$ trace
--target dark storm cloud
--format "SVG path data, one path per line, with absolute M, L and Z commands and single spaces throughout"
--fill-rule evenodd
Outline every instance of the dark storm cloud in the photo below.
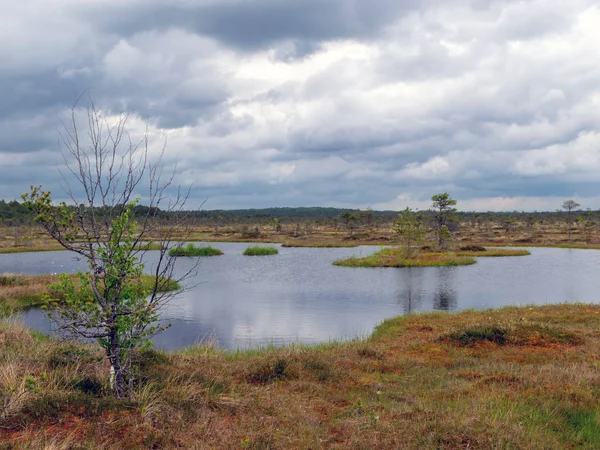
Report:
M 146 5 L 136 4 L 115 6 L 115 15 L 98 14 L 96 23 L 100 23 L 105 28 L 122 35 L 126 35 L 150 29 L 180 27 L 198 34 L 212 37 L 230 46 L 247 51 L 257 50 L 284 40 L 297 41 L 294 56 L 306 55 L 318 47 L 318 42 L 336 39 L 358 39 L 379 36 L 384 28 L 409 12 L 418 10 L 428 2 L 416 2 L 408 0 L 255 0 L 231 0 L 192 2 L 150 2 Z M 98 13 L 97 7 L 81 6 L 77 8 L 83 15 Z
M 0 86 L 2 86 L 2 100 L 0 104 L 0 117 L 35 114 L 41 111 L 61 107 L 68 107 L 74 100 L 77 93 L 89 88 L 90 79 L 86 77 L 74 78 L 62 78 L 55 69 L 51 69 L 22 75 L 3 75 L 0 68 Z

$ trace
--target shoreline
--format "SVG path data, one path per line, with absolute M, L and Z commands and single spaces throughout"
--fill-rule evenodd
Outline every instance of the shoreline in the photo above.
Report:
M 345 242 L 329 242 L 301 243 L 284 241 L 268 240 L 249 240 L 245 239 L 233 240 L 201 239 L 188 239 L 182 242 L 230 243 L 250 243 L 263 244 L 280 245 L 284 248 L 354 248 L 362 246 L 375 246 L 394 247 L 394 242 L 366 241 L 362 241 L 350 244 Z M 529 243 L 517 244 L 509 244 L 469 241 L 467 245 L 479 245 L 484 247 L 497 248 L 495 247 L 524 249 L 531 248 L 547 248 L 570 249 L 593 250 L 600 250 L 600 245 L 596 244 L 541 244 Z M 0 254 L 25 253 L 60 251 L 67 251 L 62 247 L 17 247 L 15 248 L 0 248 Z M 141 242 L 155 242 L 155 239 Z M 147 250 L 152 251 L 153 249 Z

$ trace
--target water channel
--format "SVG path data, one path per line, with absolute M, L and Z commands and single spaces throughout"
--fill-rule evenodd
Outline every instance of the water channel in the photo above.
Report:
M 239 243 L 214 243 L 225 255 L 202 259 L 196 276 L 189 280 L 190 289 L 173 299 L 163 313 L 164 320 L 173 325 L 154 339 L 158 348 L 177 349 L 208 339 L 225 348 L 245 348 L 271 344 L 310 343 L 366 337 L 384 319 L 417 311 L 478 309 L 517 305 L 578 302 L 591 303 L 600 302 L 600 251 L 563 249 L 531 248 L 531 256 L 503 258 L 480 258 L 476 265 L 450 268 L 349 268 L 332 266 L 333 260 L 355 254 L 366 255 L 376 251 L 377 247 L 339 248 L 279 248 L 279 255 L 259 257 L 243 257 L 242 253 L 249 244 Z M 69 252 L 0 254 L 0 272 L 33 274 L 71 272 L 86 268 L 84 262 L 76 260 Z M 51 324 L 41 311 L 32 310 L 22 316 L 25 324 L 51 333 Z M 195 260 L 188 258 L 179 258 L 176 269 L 181 273 L 186 272 Z M 148 266 L 152 264 L 153 252 L 147 252 Z

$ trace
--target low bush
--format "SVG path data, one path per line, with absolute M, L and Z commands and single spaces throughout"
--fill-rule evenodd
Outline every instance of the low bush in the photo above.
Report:
M 290 370 L 290 363 L 287 359 L 281 358 L 275 358 L 277 359 L 268 360 L 264 362 L 248 374 L 247 378 L 250 383 L 262 384 L 266 384 L 291 378 L 294 378 L 293 371 Z
M 482 326 L 478 327 L 469 328 L 461 332 L 452 333 L 447 336 L 447 339 L 462 346 L 472 346 L 483 341 L 493 342 L 499 345 L 505 345 L 507 331 L 496 327 L 486 327 Z
M 80 392 L 90 395 L 95 396 L 99 396 L 103 393 L 104 387 L 102 383 L 98 378 L 91 376 L 84 376 L 82 377 L 76 377 L 73 381 L 73 389 Z

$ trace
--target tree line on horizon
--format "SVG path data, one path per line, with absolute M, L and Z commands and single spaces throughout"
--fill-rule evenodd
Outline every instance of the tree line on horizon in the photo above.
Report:
M 194 223 L 200 225 L 206 225 L 219 222 L 223 225 L 239 224 L 245 221 L 251 221 L 268 224 L 275 219 L 282 223 L 292 223 L 298 221 L 312 220 L 324 225 L 335 220 L 339 221 L 342 226 L 344 222 L 353 221 L 368 224 L 382 225 L 394 222 L 401 211 L 326 207 L 271 207 L 265 208 L 198 210 L 183 211 L 177 214 L 184 214 Z M 486 212 L 464 211 L 456 211 L 456 216 L 460 222 L 467 222 L 475 225 L 479 222 L 488 221 L 498 221 L 513 219 L 519 222 L 529 223 L 543 221 L 600 220 L 600 210 L 579 209 L 579 205 L 573 199 L 558 205 L 562 208 L 554 211 L 537 211 L 533 212 L 515 211 Z M 14 226 L 29 223 L 33 220 L 33 214 L 20 202 L 15 200 L 11 201 L 0 200 L 0 226 Z M 145 217 L 149 214 L 158 219 L 168 220 L 174 213 L 164 211 L 158 208 L 149 208 L 143 205 L 139 205 L 134 208 L 134 216 Z M 432 215 L 433 210 L 412 210 L 412 214 Z M 102 208 L 96 208 L 98 215 L 103 216 Z M 74 211 L 76 206 L 70 206 Z

